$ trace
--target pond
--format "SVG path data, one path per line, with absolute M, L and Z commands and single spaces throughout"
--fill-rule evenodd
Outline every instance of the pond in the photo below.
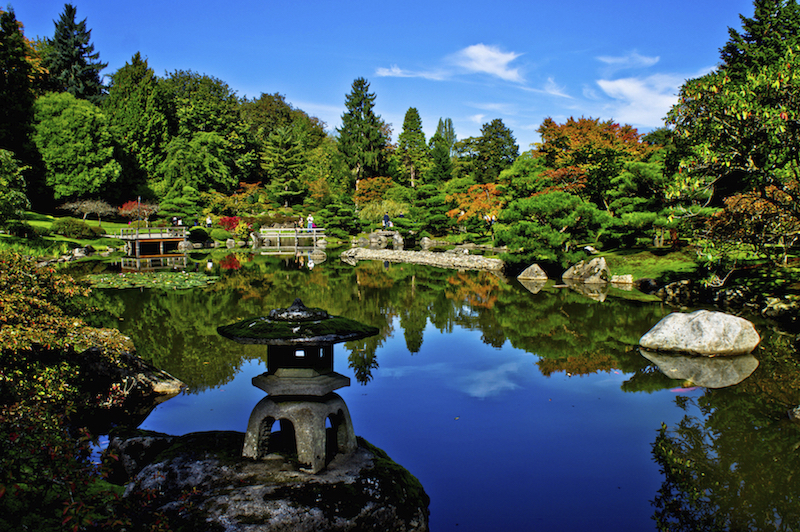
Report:
M 800 404 L 800 374 L 792 338 L 757 324 L 764 340 L 754 354 L 761 364 L 743 383 L 719 389 L 697 387 L 686 381 L 669 379 L 636 349 L 639 338 L 673 309 L 614 290 L 602 302 L 551 283 L 535 294 L 518 282 L 485 272 L 468 272 L 366 261 L 352 267 L 331 256 L 322 264 L 243 253 L 225 258 L 196 257 L 189 267 L 220 275 L 220 280 L 206 288 L 178 291 L 137 290 L 97 291 L 107 322 L 133 338 L 140 356 L 189 384 L 186 392 L 158 406 L 140 427 L 173 434 L 212 430 L 245 430 L 251 409 L 265 394 L 251 384 L 251 378 L 266 370 L 264 346 L 240 345 L 217 335 L 216 327 L 289 306 L 297 296 L 306 304 L 380 328 L 379 336 L 335 346 L 335 370 L 351 378 L 351 386 L 337 391 L 349 407 L 356 434 L 381 448 L 419 479 L 429 495 L 431 531 L 658 529 L 655 519 L 679 529 L 792 529 L 800 520 L 794 473 L 800 470 L 800 430 L 786 418 L 786 410 Z

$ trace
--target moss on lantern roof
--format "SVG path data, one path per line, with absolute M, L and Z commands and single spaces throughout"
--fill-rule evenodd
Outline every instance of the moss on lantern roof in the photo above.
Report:
M 307 308 L 297 298 L 289 309 L 274 309 L 268 317 L 256 317 L 225 326 L 218 327 L 217 331 L 220 335 L 241 343 L 276 345 L 330 344 L 369 337 L 379 333 L 379 329 L 348 318 L 330 315 L 322 309 Z

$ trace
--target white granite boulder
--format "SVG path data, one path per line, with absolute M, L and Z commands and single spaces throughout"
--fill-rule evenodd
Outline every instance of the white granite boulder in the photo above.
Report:
M 740 355 L 750 353 L 759 343 L 760 337 L 752 323 L 739 317 L 720 312 L 700 310 L 692 313 L 672 313 L 665 317 L 640 339 L 640 346 L 651 351 L 671 351 L 706 356 Z
M 608 267 L 604 258 L 600 257 L 587 261 L 581 261 L 569 268 L 562 276 L 562 280 L 572 280 L 590 284 L 608 283 L 610 275 Z
M 518 275 L 517 279 L 524 280 L 533 280 L 537 281 L 541 280 L 545 281 L 549 280 L 547 275 L 538 264 L 533 264 L 527 268 L 522 272 Z

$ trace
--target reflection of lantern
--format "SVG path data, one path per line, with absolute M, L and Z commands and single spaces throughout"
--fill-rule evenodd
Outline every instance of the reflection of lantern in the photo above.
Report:
M 342 398 L 332 391 L 350 385 L 350 379 L 333 371 L 333 344 L 363 338 L 379 333 L 378 329 L 346 318 L 329 315 L 325 310 L 307 308 L 297 298 L 288 309 L 273 309 L 267 317 L 260 317 L 217 328 L 220 335 L 241 343 L 268 345 L 268 371 L 252 379 L 254 384 L 269 394 L 255 406 L 249 421 L 242 455 L 249 458 L 264 459 L 277 447 L 270 442 L 271 427 L 277 420 L 285 447 L 296 446 L 297 458 L 307 472 L 316 473 L 325 467 L 328 436 L 325 422 L 331 421 L 331 443 L 335 442 L 336 452 L 346 454 L 356 449 L 356 441 L 348 409 Z

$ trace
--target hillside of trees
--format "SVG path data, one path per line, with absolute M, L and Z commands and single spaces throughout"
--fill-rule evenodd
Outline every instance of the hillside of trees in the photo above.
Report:
M 280 92 L 262 93 L 257 99 L 241 98 L 222 80 L 190 70 L 176 70 L 159 77 L 138 52 L 103 85 L 100 74 L 106 67 L 91 41 L 91 30 L 70 3 L 64 6 L 51 37 L 31 42 L 11 8 L 0 10 L 0 101 L 0 226 L 19 218 L 22 211 L 57 212 L 67 204 L 112 214 L 133 200 L 148 205 L 154 219 L 180 217 L 186 222 L 237 215 L 251 225 L 270 223 L 276 217 L 313 213 L 318 223 L 342 234 L 355 234 L 389 214 L 400 229 L 419 235 L 491 241 L 509 248 L 506 261 L 563 265 L 583 255 L 582 248 L 631 248 L 647 245 L 675 246 L 691 240 L 711 260 L 745 254 L 785 263 L 798 238 L 798 88 L 800 14 L 795 0 L 755 0 L 753 18 L 741 16 L 742 25 L 720 49 L 720 63 L 710 74 L 686 81 L 663 127 L 644 135 L 631 126 L 601 118 L 573 117 L 560 124 L 547 117 L 539 127 L 541 141 L 522 154 L 511 130 L 498 118 L 483 125 L 479 136 L 459 139 L 449 118 L 441 117 L 432 138 L 426 138 L 417 108 L 409 108 L 395 140 L 392 126 L 375 113 L 376 96 L 366 78 L 357 78 L 345 98 L 341 127 L 331 131 L 324 122 L 289 103 Z

